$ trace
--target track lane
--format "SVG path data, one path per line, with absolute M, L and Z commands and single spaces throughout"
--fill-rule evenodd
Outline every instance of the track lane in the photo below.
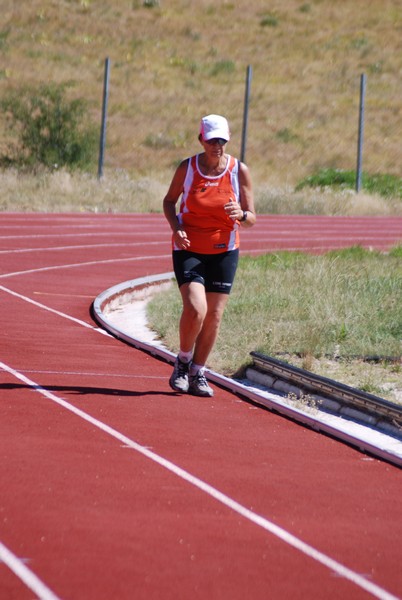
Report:
M 391 558 L 389 550 L 401 535 L 393 520 L 401 489 L 399 471 L 265 411 L 255 409 L 217 388 L 217 396 L 211 403 L 174 395 L 165 386 L 171 367 L 99 333 L 35 306 L 1 291 L 1 299 L 7 298 L 7 313 L 1 316 L 2 354 L 17 368 L 56 394 L 136 439 L 262 514 L 285 527 L 290 523 L 292 531 L 388 589 L 400 590 L 398 550 Z M 130 448 L 116 448 L 92 431 L 94 463 L 81 471 L 79 452 L 74 451 L 69 464 L 69 448 L 86 448 L 85 427 L 75 424 L 62 412 L 32 403 L 32 391 L 15 386 L 1 391 L 9 406 L 22 408 L 11 421 L 28 430 L 38 421 L 38 433 L 31 445 L 10 426 L 10 443 L 17 444 L 15 469 L 20 468 L 24 453 L 35 446 L 38 466 L 44 463 L 41 453 L 53 457 L 39 473 L 29 464 L 22 474 L 19 492 L 11 487 L 6 507 L 2 498 L 3 511 L 13 515 L 16 494 L 22 504 L 15 508 L 15 520 L 24 523 L 20 531 L 9 530 L 9 541 L 32 545 L 34 562 L 57 588 L 79 589 L 76 579 L 69 579 L 81 555 L 73 536 L 59 521 L 74 524 L 84 499 L 110 503 L 104 515 L 110 547 L 102 543 L 102 551 L 90 565 L 86 561 L 102 539 L 102 512 L 94 511 L 99 521 L 78 520 L 89 541 L 84 544 L 82 562 L 88 568 L 85 583 L 97 599 L 116 589 L 111 572 L 127 581 L 127 589 L 121 588 L 122 598 L 128 598 L 133 585 L 142 597 L 157 597 L 164 585 L 174 597 L 206 597 L 243 597 L 247 589 L 255 598 L 266 597 L 267 587 L 281 597 L 317 597 L 323 586 L 329 598 L 353 593 L 353 597 L 367 597 L 367 593 L 333 577 L 329 571 L 301 559 L 297 552 L 284 549 L 282 545 L 223 511 L 170 478 L 160 480 L 160 470 L 133 457 Z M 108 259 L 116 257 L 116 264 L 106 263 L 34 272 L 35 264 L 29 264 L 29 274 L 0 279 L 0 283 L 91 325 L 88 298 L 116 282 L 162 270 L 160 262 L 150 261 L 121 264 L 115 248 L 103 249 Z M 58 480 L 58 469 L 66 460 L 65 481 L 69 501 L 77 481 L 82 482 L 80 502 L 71 505 L 71 511 L 51 511 L 53 522 L 45 521 L 47 494 L 36 498 L 38 519 L 55 545 L 44 549 L 31 539 L 29 514 L 33 507 L 23 491 L 28 481 L 45 484 L 46 477 Z M 129 496 L 132 503 L 128 508 L 111 487 L 126 485 L 127 478 L 134 487 Z M 177 554 L 176 529 L 164 521 L 181 522 L 185 552 Z M 105 468 L 103 485 L 93 494 L 91 471 Z M 141 522 L 112 522 L 120 507 L 125 515 L 141 515 Z M 61 432 L 59 439 L 42 440 L 46 427 Z M 150 514 L 134 510 L 140 498 Z M 118 556 L 111 550 L 126 547 L 128 555 Z M 51 558 L 59 554 L 64 563 L 64 570 Z M 113 237 L 113 219 L 107 223 L 109 236 Z M 99 457 L 107 456 L 107 465 L 99 466 Z M 366 490 L 363 512 L 360 490 Z M 66 249 L 65 264 L 72 264 Z M 104 563 L 111 565 L 107 578 Z M 137 563 L 133 575 L 132 556 Z M 100 576 L 99 589 L 93 581 Z M 7 419 L 0 419 L 7 431 Z M 80 357 L 73 349 L 82 348 Z M 48 253 L 53 267 L 55 257 Z M 26 403 L 20 401 L 27 394 Z
M 70 470 L 66 467 L 65 448 L 58 465 L 58 469 L 59 479 L 58 483 L 54 481 L 55 477 L 48 478 L 51 471 L 51 464 L 46 464 L 46 477 L 44 482 L 42 482 L 42 486 L 45 487 L 47 492 L 52 492 L 54 487 L 55 492 L 57 489 L 58 495 L 53 500 L 59 505 L 63 505 L 63 512 L 67 520 L 71 522 L 72 518 L 69 513 L 69 510 L 74 499 L 71 495 L 63 491 L 59 491 L 65 481 L 66 475 Z M 80 461 L 80 473 L 84 472 L 85 482 L 88 478 L 88 481 L 93 489 L 92 491 L 91 498 L 96 497 L 96 493 L 98 485 L 98 481 L 94 481 L 93 472 L 91 476 L 85 471 L 85 458 L 92 455 L 94 443 L 93 439 L 91 439 L 88 444 L 88 439 L 83 438 L 80 442 L 79 447 L 80 456 L 74 454 L 74 450 L 76 447 L 78 451 L 78 446 L 74 446 L 72 449 L 73 451 L 69 457 L 73 459 L 73 464 L 71 468 L 74 471 L 74 465 L 76 465 L 78 460 Z M 118 476 L 113 470 L 113 474 L 110 470 L 110 450 L 106 449 L 108 445 L 102 440 L 102 451 L 103 455 L 108 454 L 108 469 L 107 473 L 104 478 L 108 486 L 112 485 L 113 489 L 114 488 L 120 489 L 118 484 L 114 485 L 116 478 L 118 481 Z M 195 499 L 190 498 L 190 505 L 188 508 L 188 515 L 192 521 L 190 527 L 193 528 L 194 515 L 194 511 L 198 511 L 197 506 L 200 499 L 198 495 Z M 146 494 L 148 498 L 148 501 L 151 501 L 151 511 L 158 511 L 158 518 L 154 514 L 151 518 L 152 523 L 155 524 L 155 519 L 159 519 L 160 508 L 159 504 L 154 505 L 154 503 L 149 497 L 149 481 L 146 477 L 147 490 L 146 488 Z M 141 511 L 141 507 L 137 506 L 135 502 L 131 501 L 129 509 L 130 514 L 138 515 Z M 205 499 L 201 503 L 203 508 L 202 509 L 203 514 L 206 519 L 207 520 L 203 519 L 203 524 L 211 526 L 210 519 L 208 515 L 208 511 L 205 510 Z M 70 427 L 67 429 L 76 441 L 76 437 L 82 437 L 82 432 L 81 428 L 76 431 Z M 82 484 L 80 476 L 77 481 L 77 475 L 75 472 L 74 477 L 74 484 L 72 488 L 76 494 L 77 486 L 81 489 Z M 40 439 L 39 458 L 44 450 L 41 449 L 42 443 L 42 438 L 43 432 L 39 431 L 37 435 L 38 439 Z M 252 547 L 248 548 L 248 555 L 253 554 L 255 547 L 256 542 L 253 535 Z M 90 521 L 90 517 L 87 515 L 87 511 L 81 507 L 80 512 L 84 512 L 84 517 L 86 520 L 86 525 L 88 525 L 88 521 Z M 102 477 L 98 474 L 101 468 L 96 461 L 96 480 Z M 338 584 L 336 586 L 336 593 L 333 597 L 338 597 L 337 595 L 341 590 L 343 586 Z M 52 513 L 52 505 L 50 501 L 49 503 L 50 493 L 47 502 L 47 507 Z M 126 477 L 129 470 L 127 465 L 122 470 Z M 68 419 L 63 418 L 63 426 L 68 426 Z M 49 423 L 49 412 L 50 411 L 46 410 L 46 422 Z M 31 443 L 30 444 L 31 448 L 35 449 L 35 441 L 31 439 Z M 145 476 L 150 468 L 149 469 L 149 465 L 147 470 L 142 469 L 142 475 Z M 233 531 L 229 534 L 231 537 L 231 542 L 235 541 Z M 101 505 L 105 500 L 104 496 L 100 494 L 101 499 L 99 504 Z M 57 431 L 56 430 L 57 441 L 60 445 L 60 442 L 64 444 L 65 440 L 61 441 L 57 435 Z M 100 508 L 98 505 L 96 508 L 96 515 L 99 516 Z M 30 504 L 31 506 L 35 506 L 35 499 L 31 499 Z M 352 573 L 352 580 L 354 578 L 358 579 L 359 575 Z M 125 482 L 123 486 L 126 494 L 127 483 L 124 477 Z M 189 492 L 187 490 L 185 494 L 186 498 L 185 501 L 188 501 Z M 50 461 L 54 461 L 54 452 L 52 452 L 51 455 Z M 134 463 L 133 459 L 131 457 L 130 462 L 130 467 L 132 467 Z M 275 539 L 272 543 L 272 539 L 269 548 L 272 550 L 272 544 L 276 545 L 275 544 Z M 35 523 L 40 516 L 34 514 Z M 140 498 L 143 498 L 144 491 L 142 488 L 141 491 Z M 313 572 L 316 565 L 310 568 L 310 574 Z M 67 501 L 68 509 L 64 508 L 64 502 Z M 216 521 L 216 513 L 220 512 L 215 510 L 213 516 Z M 295 568 L 295 562 L 297 565 L 297 560 L 292 562 L 293 568 Z M 323 577 L 325 578 L 323 574 L 320 575 L 321 586 Z M 151 537 L 152 546 L 155 544 L 155 540 Z M 49 396 L 53 396 L 53 394 L 49 394 L 47 387 L 46 394 Z M 119 517 L 114 513 L 114 519 L 118 520 Z M 225 518 L 224 528 L 227 529 L 227 523 Z M 218 521 L 222 520 L 222 516 L 218 515 Z M 91 431 L 91 438 L 95 435 L 96 437 L 96 431 L 95 434 Z M 144 537 L 143 544 L 145 539 L 149 540 L 148 539 L 148 534 Z M 52 548 L 52 554 L 53 556 L 56 548 Z M 88 447 L 88 453 L 90 452 L 92 454 L 87 454 L 85 449 Z M 175 488 L 180 487 L 175 481 Z M 42 536 L 41 541 L 45 541 L 45 536 Z M 57 427 L 52 427 L 49 429 L 57 430 Z M 161 485 L 159 481 L 157 489 L 160 491 L 159 485 Z M 35 489 L 39 488 L 37 483 L 36 483 Z M 109 500 L 110 492 L 106 496 Z M 327 589 L 329 589 L 329 583 L 326 584 Z M 303 594 L 307 592 L 303 587 Z M 66 535 L 63 531 L 63 540 Z M 80 543 L 80 545 L 83 545 L 85 551 L 85 544 Z M 194 560 L 194 555 L 192 555 L 191 560 Z M 246 508 L 243 512 L 249 512 Z M 243 545 L 239 548 L 243 551 Z M 358 593 L 353 597 L 359 597 Z M 205 536 L 205 531 L 202 531 L 203 535 Z M 121 461 L 122 456 L 118 455 L 120 456 L 119 460 Z M 60 469 L 62 473 L 62 480 L 61 478 Z M 130 444 L 130 440 L 127 440 L 128 444 Z M 160 475 L 158 475 L 158 480 L 160 480 Z M 61 401 L 62 405 L 66 402 Z M 182 492 L 180 492 L 180 496 L 182 497 Z M 103 527 L 103 518 L 101 524 Z M 76 551 L 76 554 L 79 554 L 79 551 Z M 273 562 L 272 556 L 270 561 Z M 40 459 L 43 464 L 42 457 Z M 57 527 L 55 523 L 53 527 Z M 233 556 L 230 560 L 234 560 Z M 314 575 L 314 579 L 318 576 Z M 57 454 L 57 447 L 55 451 Z M 32 516 L 32 509 L 31 511 L 31 518 Z M 215 522 L 215 529 L 217 525 Z M 205 544 L 205 538 L 203 538 L 204 542 Z M 385 597 L 385 595 L 378 597 Z M 162 484 L 162 490 L 164 487 Z M 142 505 L 142 511 L 144 508 Z M 255 513 L 253 510 L 253 516 Z M 162 522 L 163 520 L 163 514 L 162 516 Z M 217 533 L 214 531 L 214 535 Z M 215 555 L 215 561 L 217 558 Z M 256 566 L 254 563 L 254 569 Z M 226 531 L 226 536 L 228 533 Z M 52 535 L 54 538 L 54 533 Z M 208 535 L 208 540 L 210 541 Z M 254 562 L 256 560 L 254 557 Z M 35 408 L 38 410 L 38 407 Z M 99 461 L 99 458 L 96 460 Z M 93 540 L 90 541 L 93 543 Z M 257 566 L 259 571 L 258 564 Z M 21 513 L 21 509 L 19 512 Z M 221 521 L 220 524 L 222 526 Z M 330 573 L 326 575 L 330 575 Z M 233 597 L 237 597 L 236 595 Z M 191 497 L 191 491 L 190 494 Z M 120 510 L 119 513 L 120 516 Z

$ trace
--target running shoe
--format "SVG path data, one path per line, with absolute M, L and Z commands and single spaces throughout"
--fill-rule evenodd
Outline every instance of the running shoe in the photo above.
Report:
M 183 362 L 177 357 L 174 365 L 174 369 L 172 374 L 169 380 L 169 384 L 172 389 L 178 392 L 184 393 L 188 392 L 189 386 L 189 378 L 188 374 L 190 365 L 190 363 Z
M 193 395 L 197 396 L 208 397 L 212 397 L 214 393 L 211 387 L 209 386 L 203 370 L 201 368 L 194 376 L 190 376 L 188 392 Z

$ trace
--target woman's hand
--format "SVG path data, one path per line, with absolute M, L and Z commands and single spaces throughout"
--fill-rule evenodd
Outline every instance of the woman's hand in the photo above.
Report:
M 238 202 L 236 202 L 231 199 L 228 203 L 224 205 L 224 209 L 227 215 L 233 220 L 238 220 L 242 219 L 243 215 L 243 211 Z
M 174 236 L 174 242 L 177 248 L 184 250 L 187 250 L 190 246 L 190 241 L 187 236 L 186 232 L 183 229 L 179 228 L 175 231 Z

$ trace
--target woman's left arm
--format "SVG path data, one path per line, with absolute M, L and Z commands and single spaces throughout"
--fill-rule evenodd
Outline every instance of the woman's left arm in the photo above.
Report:
M 250 173 L 248 167 L 243 163 L 239 161 L 239 175 L 240 197 L 240 205 L 243 212 L 243 217 L 239 220 L 242 226 L 250 227 L 254 225 L 256 221 L 256 217 L 252 184 Z

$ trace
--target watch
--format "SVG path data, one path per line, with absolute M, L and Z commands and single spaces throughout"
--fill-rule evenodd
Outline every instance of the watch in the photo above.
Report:
M 247 211 L 243 211 L 243 216 L 238 220 L 241 222 L 243 222 L 247 220 Z

